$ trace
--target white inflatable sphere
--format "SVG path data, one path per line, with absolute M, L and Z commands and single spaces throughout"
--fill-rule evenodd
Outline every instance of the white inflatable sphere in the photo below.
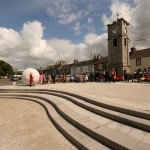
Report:
M 30 74 L 31 72 L 33 76 L 33 81 L 32 85 L 34 85 L 38 83 L 39 81 L 39 76 L 40 76 L 38 71 L 37 70 L 32 68 L 27 68 L 29 69 L 25 69 L 22 74 L 22 79 L 23 83 L 24 83 L 28 85 L 31 84 L 29 82 L 30 76 L 29 78 Z

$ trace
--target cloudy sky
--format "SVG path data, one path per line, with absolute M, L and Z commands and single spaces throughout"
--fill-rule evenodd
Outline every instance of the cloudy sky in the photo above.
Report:
M 90 55 L 100 53 L 104 56 L 106 56 L 108 51 L 107 44 L 107 29 L 106 25 L 116 20 L 117 13 L 121 15 L 118 16 L 127 20 L 130 24 L 129 29 L 130 47 L 134 44 L 137 49 L 150 48 L 150 0 L 0 0 L 0 60 L 4 60 L 12 65 L 14 69 L 25 69 L 29 67 L 35 68 L 44 67 L 48 64 L 52 65 L 61 60 L 65 60 L 66 63 L 72 63 L 74 59 L 78 59 L 80 61 L 89 59 Z

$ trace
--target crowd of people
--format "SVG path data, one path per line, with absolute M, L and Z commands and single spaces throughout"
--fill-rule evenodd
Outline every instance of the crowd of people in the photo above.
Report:
M 94 74 L 93 72 L 87 73 L 88 72 L 84 73 L 70 75 L 62 74 L 56 76 L 53 72 L 53 74 L 49 74 L 45 73 L 46 74 L 40 74 L 40 80 L 39 78 L 40 84 L 46 84 L 50 83 L 55 84 L 55 82 L 62 83 L 70 83 L 74 82 L 75 83 L 79 83 L 94 82 L 94 81 L 97 82 L 115 82 L 116 76 L 116 72 L 113 68 L 112 71 L 108 72 L 104 71 L 99 71 L 101 72 L 96 71 Z
M 86 73 L 74 75 L 73 76 L 64 74 L 57 75 L 57 76 L 53 73 L 54 74 L 49 74 L 45 73 L 47 74 L 40 74 L 40 80 L 39 78 L 40 84 L 45 84 L 50 83 L 55 84 L 55 82 L 62 83 L 69 83 L 73 82 L 80 83 L 78 82 L 83 83 L 84 83 L 88 81 L 88 75 Z
M 139 82 L 146 81 L 148 79 L 149 82 L 150 80 L 150 76 L 146 71 L 146 70 L 141 71 L 137 70 L 132 74 L 128 72 L 125 70 L 123 71 L 123 75 L 118 77 L 115 69 L 110 70 L 112 71 L 108 71 L 102 70 L 104 71 L 99 71 L 87 73 L 75 74 L 71 75 L 67 75 L 64 73 L 56 76 L 54 73 L 50 74 L 44 73 L 46 74 L 42 74 L 41 72 L 39 79 L 40 84 L 46 84 L 50 83 L 55 84 L 56 82 L 61 83 L 73 83 L 71 82 L 78 83 L 95 82 L 113 82 L 120 81 L 135 82 Z M 29 82 L 31 87 L 33 82 L 33 77 L 32 73 L 30 73 L 29 78 Z
M 56 76 L 53 72 L 53 74 L 49 74 L 45 73 L 46 74 L 40 74 L 40 80 L 39 78 L 40 84 L 46 84 L 50 83 L 55 84 L 56 82 L 59 83 L 73 83 L 71 82 L 78 83 L 95 82 L 111 82 L 122 81 L 133 82 L 137 82 L 144 81 L 147 74 L 145 71 L 137 71 L 132 74 L 131 74 L 125 70 L 122 76 L 118 76 L 120 77 L 119 80 L 115 69 L 110 70 L 112 71 L 108 71 L 102 70 L 104 71 L 99 71 L 87 73 L 88 72 L 84 73 L 69 75 L 67 75 L 64 73 Z
M 145 81 L 147 75 L 148 76 L 149 75 L 144 68 L 142 71 L 138 70 L 134 70 L 136 71 L 132 74 L 128 72 L 125 70 L 124 71 L 124 80 L 130 82 L 140 82 Z

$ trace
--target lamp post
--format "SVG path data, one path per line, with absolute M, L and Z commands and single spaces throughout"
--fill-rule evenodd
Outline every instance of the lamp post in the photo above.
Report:
M 92 71 L 92 51 L 91 53 L 91 73 Z
M 40 67 L 41 72 L 43 75 L 43 67 Z

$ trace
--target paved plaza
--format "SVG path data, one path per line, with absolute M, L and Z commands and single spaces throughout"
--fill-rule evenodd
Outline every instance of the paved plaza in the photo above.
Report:
M 75 150 L 76 148 L 65 138 L 59 132 L 48 119 L 42 107 L 32 102 L 28 101 L 22 101 L 14 99 L 0 98 L 0 134 L 1 132 L 0 141 L 0 149 L 5 150 L 31 150 L 29 149 L 36 150 Z M 14 84 L 10 85 L 0 86 L 0 89 L 44 89 L 66 91 L 72 93 L 78 94 L 85 97 L 93 99 L 97 101 L 109 103 L 116 106 L 128 107 L 134 109 L 141 109 L 150 112 L 150 93 L 149 95 L 150 87 L 150 83 L 124 83 L 120 82 L 116 83 L 92 83 L 61 83 L 41 85 L 37 85 L 33 87 L 26 86 L 22 84 L 18 85 Z M 145 139 L 140 139 L 150 145 L 150 132 Z M 141 134 L 137 132 L 134 136 L 141 136 Z M 115 124 L 112 125 L 115 126 Z

